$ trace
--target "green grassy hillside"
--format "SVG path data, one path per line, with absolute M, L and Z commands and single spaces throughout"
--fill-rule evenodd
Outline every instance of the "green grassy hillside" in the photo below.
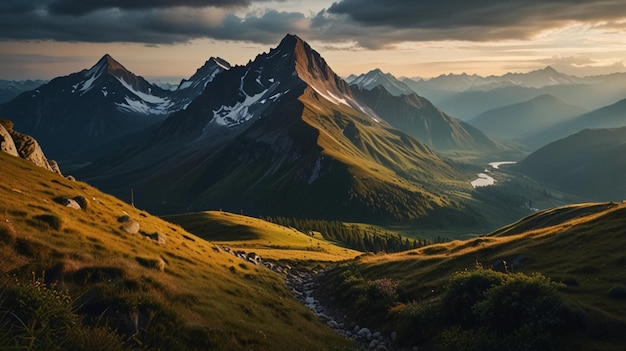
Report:
M 320 235 L 308 235 L 293 228 L 289 228 L 251 217 L 218 211 L 203 212 L 177 215 L 165 216 L 166 220 L 180 225 L 197 235 L 216 244 L 240 250 L 253 251 L 265 259 L 282 260 L 336 261 L 352 259 L 362 253 L 351 249 L 340 247 L 323 239 Z
M 295 350 L 350 349 L 350 344 L 321 322 L 292 296 L 279 275 L 260 266 L 245 262 L 222 250 L 216 245 L 80 182 L 71 181 L 4 153 L 0 153 L 0 253 L 2 275 L 0 281 L 0 344 L 22 346 L 26 349 L 92 349 L 95 344 L 107 350 L 125 349 L 202 350 L 210 349 L 229 350 Z M 63 206 L 60 197 L 75 198 L 84 206 L 80 209 Z M 51 318 L 62 312 L 65 319 Z
M 388 332 L 397 331 L 399 346 L 416 346 L 427 350 L 452 349 L 466 341 L 464 350 L 485 350 L 511 346 L 515 350 L 548 349 L 595 350 L 621 350 L 626 343 L 625 267 L 626 257 L 626 203 L 591 203 L 566 206 L 539 212 L 491 234 L 470 240 L 433 245 L 398 254 L 361 256 L 354 261 L 341 265 L 325 278 L 322 287 L 330 294 L 334 294 L 335 305 L 362 323 L 371 323 Z M 510 316 L 507 330 L 499 322 L 498 310 Z M 559 308 L 538 310 L 546 300 Z M 483 344 L 473 347 L 470 340 L 482 340 Z M 520 340 L 530 340 L 526 345 Z

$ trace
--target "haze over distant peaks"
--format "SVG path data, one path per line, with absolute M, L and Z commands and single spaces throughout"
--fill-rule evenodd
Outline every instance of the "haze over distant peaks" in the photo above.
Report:
M 380 85 L 392 94 L 397 96 L 402 95 L 409 95 L 415 92 L 408 86 L 389 73 L 384 73 L 379 69 L 375 69 L 358 76 L 352 75 L 344 79 L 350 84 L 358 86 L 370 90 Z

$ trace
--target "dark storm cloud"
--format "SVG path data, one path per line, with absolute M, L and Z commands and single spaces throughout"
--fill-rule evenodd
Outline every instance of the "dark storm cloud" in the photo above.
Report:
M 97 42 L 133 42 L 151 44 L 173 44 L 200 38 L 226 40 L 239 40 L 264 44 L 275 43 L 287 33 L 295 33 L 311 39 L 323 40 L 336 43 L 353 43 L 357 46 L 374 49 L 389 47 L 398 43 L 437 40 L 457 40 L 484 41 L 508 39 L 528 39 L 541 31 L 574 22 L 584 22 L 605 28 L 619 29 L 620 23 L 612 20 L 626 17 L 626 1 L 620 0 L 436 0 L 339 0 L 310 18 L 299 12 L 282 12 L 274 10 L 259 10 L 246 16 L 232 13 L 233 8 L 244 9 L 251 4 L 266 2 L 270 4 L 269 0 L 0 0 L 0 40 L 47 40 Z
M 261 43 L 276 43 L 287 33 L 296 31 L 302 27 L 301 22 L 306 19 L 303 14 L 272 11 L 267 11 L 259 16 L 241 17 L 212 8 L 197 9 L 186 7 L 178 7 L 170 9 L 153 9 L 141 11 L 122 11 L 118 9 L 101 10 L 81 16 L 54 15 L 37 10 L 26 12 L 19 15 L 0 13 L 0 39 L 9 40 L 45 40 L 91 42 L 130 42 L 152 44 L 170 44 L 186 42 L 198 38 L 208 38 L 228 40 L 240 40 Z
M 334 3 L 324 12 L 318 14 L 317 23 L 326 23 L 326 27 L 321 26 L 324 34 L 331 35 L 340 28 L 356 27 L 386 30 L 385 36 L 396 38 L 395 42 L 407 40 L 427 40 L 450 39 L 482 41 L 505 39 L 526 39 L 542 30 L 559 26 L 572 21 L 583 22 L 594 22 L 622 18 L 626 16 L 626 0 L 505 0 L 501 1 L 485 0 L 440 0 L 436 1 L 412 0 L 341 0 Z M 366 43 L 368 38 L 359 38 Z M 338 22 L 342 17 L 344 22 Z
M 158 8 L 187 7 L 199 8 L 204 7 L 217 7 L 228 8 L 249 6 L 254 0 L 54 0 L 48 5 L 51 12 L 57 14 L 82 15 L 99 10 L 115 8 L 125 10 L 152 9 Z M 257 3 L 264 0 L 256 0 Z
M 341 0 L 332 4 L 328 10 L 329 13 L 345 15 L 360 24 L 370 26 L 385 26 L 396 28 L 442 29 L 472 27 L 501 27 L 522 25 L 526 22 L 545 22 L 566 20 L 585 21 L 602 20 L 623 17 L 626 13 L 626 2 L 619 0 L 506 0 L 499 1 L 487 0 L 441 0 L 435 1 L 413 0 Z

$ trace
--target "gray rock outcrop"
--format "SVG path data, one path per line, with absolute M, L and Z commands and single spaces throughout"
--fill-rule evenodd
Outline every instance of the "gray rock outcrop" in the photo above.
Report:
M 31 161 L 36 165 L 55 173 L 62 175 L 57 163 L 54 161 L 49 161 L 45 156 L 38 142 L 31 136 L 13 130 L 13 122 L 0 118 L 0 149 L 3 151 L 15 156 Z
M 9 154 L 16 157 L 20 157 L 17 151 L 17 149 L 12 138 L 10 134 L 5 127 L 1 124 L 0 125 L 0 150 Z

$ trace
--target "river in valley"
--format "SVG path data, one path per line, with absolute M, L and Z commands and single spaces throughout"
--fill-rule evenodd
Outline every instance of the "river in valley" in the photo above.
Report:
M 497 181 L 489 175 L 490 169 L 486 169 L 484 173 L 479 173 L 478 178 L 471 182 L 471 184 L 474 188 L 493 185 Z M 510 164 L 515 164 L 517 161 L 501 161 L 499 162 L 493 162 L 489 163 L 490 167 L 497 170 L 501 165 Z

